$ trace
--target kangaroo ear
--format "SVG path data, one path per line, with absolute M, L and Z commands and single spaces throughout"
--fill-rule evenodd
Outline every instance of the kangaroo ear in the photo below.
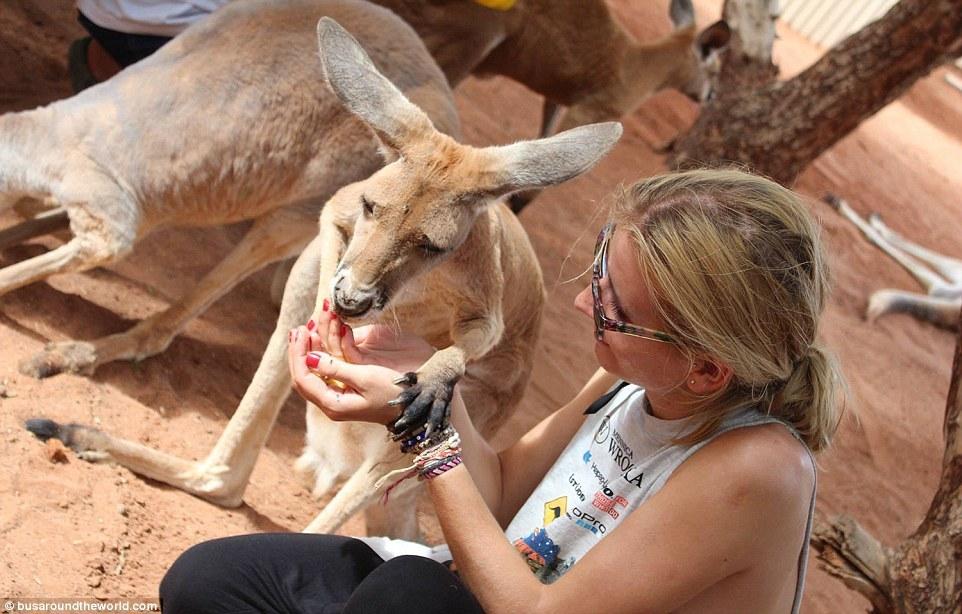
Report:
M 346 108 L 370 126 L 385 145 L 400 151 L 417 136 L 434 130 L 430 120 L 418 107 L 413 104 L 386 78 L 378 71 L 368 55 L 354 37 L 330 17 L 322 17 L 318 23 L 317 30 L 321 62 L 324 76 L 330 87 Z
M 682 30 L 694 26 L 695 22 L 695 14 L 693 5 L 691 0 L 671 0 L 669 8 L 669 15 L 673 25 L 676 30 Z
M 487 148 L 483 151 L 490 156 L 488 172 L 491 179 L 485 191 L 498 196 L 519 190 L 544 187 L 561 183 L 586 171 L 611 150 L 622 134 L 622 126 L 617 121 L 580 126 L 545 139 L 519 142 L 511 145 Z
M 727 22 L 722 20 L 714 23 L 704 29 L 698 36 L 695 44 L 700 54 L 702 59 L 707 59 L 712 53 L 725 47 L 729 43 L 731 36 L 731 29 Z

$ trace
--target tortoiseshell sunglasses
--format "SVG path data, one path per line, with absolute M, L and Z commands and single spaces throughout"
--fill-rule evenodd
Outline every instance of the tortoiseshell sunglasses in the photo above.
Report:
M 605 330 L 665 343 L 676 343 L 675 339 L 667 333 L 610 318 L 605 315 L 601 295 L 600 280 L 608 275 L 607 258 L 608 245 L 615 226 L 610 222 L 602 230 L 597 240 L 592 271 L 591 287 L 593 299 L 593 311 L 596 340 L 602 341 Z

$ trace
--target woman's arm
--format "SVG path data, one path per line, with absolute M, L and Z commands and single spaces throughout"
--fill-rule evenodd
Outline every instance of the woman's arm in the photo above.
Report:
M 429 482 L 429 490 L 446 539 L 461 575 L 489 614 L 508 612 L 625 613 L 674 611 L 704 591 L 750 568 L 784 562 L 787 548 L 790 562 L 798 560 L 814 472 L 807 454 L 781 426 L 747 428 L 720 436 L 682 465 L 662 489 L 594 547 L 557 582 L 542 586 L 507 539 L 493 516 L 482 512 L 482 499 L 468 472 L 456 467 Z M 718 606 L 720 611 L 764 611 L 745 600 L 771 605 L 771 587 L 761 587 L 752 595 L 740 595 L 737 603 Z M 784 571 L 793 579 L 796 570 L 790 564 Z
M 600 368 L 582 389 L 570 402 L 541 421 L 514 444 L 497 454 L 473 426 L 461 396 L 456 393 L 452 403 L 451 423 L 459 432 L 462 444 L 462 458 L 485 503 L 501 527 L 506 527 L 518 510 L 560 455 L 584 420 L 583 410 L 594 400 L 601 395 L 614 383 L 615 378 Z
M 399 335 L 385 327 L 362 327 L 356 332 L 341 324 L 327 312 L 323 312 L 312 331 L 303 326 L 292 331 L 289 347 L 289 363 L 294 387 L 302 397 L 318 406 L 330 418 L 337 421 L 358 420 L 386 424 L 397 418 L 398 410 L 386 404 L 402 390 L 392 382 L 403 372 L 414 370 L 434 351 L 425 341 L 410 335 Z M 574 399 L 534 427 L 515 444 L 498 455 L 474 427 L 460 395 L 456 392 L 452 401 L 452 423 L 460 433 L 463 458 L 485 503 L 505 527 L 554 462 L 583 421 L 583 410 L 615 381 L 614 377 L 599 369 Z M 338 380 L 349 386 L 350 390 L 345 391 L 326 385 L 322 378 Z M 310 352 L 322 348 L 335 348 L 347 361 L 327 353 Z M 313 367 L 308 367 L 308 353 L 317 358 Z

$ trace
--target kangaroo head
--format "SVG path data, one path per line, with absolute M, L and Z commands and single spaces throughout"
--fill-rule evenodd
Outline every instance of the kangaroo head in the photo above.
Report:
M 659 44 L 667 51 L 660 56 L 666 70 L 661 87 L 669 87 L 677 89 L 696 102 L 705 102 L 711 98 L 713 87 L 720 69 L 720 51 L 728 44 L 731 34 L 730 26 L 724 21 L 715 22 L 696 35 L 694 9 L 691 0 L 670 0 L 669 15 L 675 31 L 666 39 Z
M 682 36 L 684 43 L 684 51 L 665 85 L 679 90 L 695 102 L 701 103 L 710 100 L 721 68 L 721 52 L 730 40 L 731 32 L 729 25 L 724 21 L 718 21 L 703 29 L 697 36 L 693 36 L 694 28 L 688 36 L 681 32 L 676 32 L 674 36 Z
M 368 178 L 340 189 L 326 206 L 351 212 L 351 237 L 332 280 L 331 294 L 335 311 L 350 321 L 367 320 L 383 310 L 406 282 L 446 261 L 464 244 L 480 214 L 501 197 L 514 191 L 557 184 L 584 172 L 609 151 L 621 135 L 621 124 L 611 123 L 587 126 L 548 138 L 504 146 L 479 148 L 463 145 L 436 130 L 425 113 L 408 100 L 390 81 L 380 74 L 354 38 L 330 18 L 322 18 L 318 27 L 321 58 L 328 84 L 345 106 L 372 129 L 383 145 L 392 152 L 394 160 Z M 489 236 L 490 242 L 473 246 L 477 250 L 495 249 L 496 236 Z

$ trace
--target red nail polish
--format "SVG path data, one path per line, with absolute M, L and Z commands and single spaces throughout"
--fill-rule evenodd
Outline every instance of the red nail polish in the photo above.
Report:
M 339 332 L 340 337 L 341 336 L 345 336 L 347 331 L 347 327 L 345 324 L 341 324 Z
M 306 365 L 310 368 L 313 369 L 317 367 L 319 363 L 320 359 L 316 354 L 311 353 L 306 356 L 305 361 Z
M 315 324 L 315 323 L 312 318 L 306 325 L 306 328 L 310 331 L 314 330 Z
M 329 299 L 324 299 L 322 306 L 323 311 L 325 312 L 329 311 L 330 305 Z

